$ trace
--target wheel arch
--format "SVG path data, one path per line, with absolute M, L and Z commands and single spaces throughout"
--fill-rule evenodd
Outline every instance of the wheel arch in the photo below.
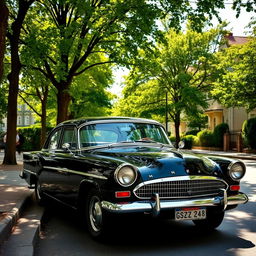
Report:
M 84 204 L 88 194 L 91 189 L 95 189 L 100 191 L 100 187 L 99 186 L 95 181 L 86 179 L 80 183 L 78 195 L 78 208 L 81 208 L 82 204 Z

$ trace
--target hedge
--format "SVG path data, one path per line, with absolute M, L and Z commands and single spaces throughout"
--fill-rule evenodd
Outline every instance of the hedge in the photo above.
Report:
M 30 126 L 28 127 L 20 127 L 19 126 L 18 131 L 20 135 L 24 140 L 24 141 L 22 144 L 22 151 L 31 151 L 40 150 L 41 148 L 40 143 L 41 127 L 35 126 Z M 52 127 L 47 127 L 47 132 L 51 131 Z
M 193 145 L 197 145 L 198 144 L 198 140 L 197 136 L 191 135 L 186 135 L 182 137 L 182 141 L 184 141 L 185 145 L 185 147 L 183 148 L 187 149 L 191 149 Z
M 197 136 L 199 141 L 199 146 L 211 147 L 214 146 L 214 136 L 212 131 L 208 130 L 203 130 L 199 132 L 198 132 Z
M 229 131 L 229 127 L 227 123 L 222 123 L 218 125 L 214 128 L 213 136 L 214 138 L 213 137 L 213 142 L 215 147 L 219 147 L 223 148 L 224 140 L 224 134 L 228 132 Z
M 242 130 L 242 136 L 245 143 L 246 144 L 252 149 L 256 149 L 256 118 L 252 118 L 247 120 L 243 123 Z

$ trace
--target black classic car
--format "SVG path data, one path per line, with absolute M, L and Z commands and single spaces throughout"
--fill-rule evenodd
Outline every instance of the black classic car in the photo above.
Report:
M 248 197 L 240 191 L 239 183 L 245 172 L 245 166 L 241 161 L 223 158 L 200 156 L 188 153 L 180 149 L 175 149 L 169 140 L 162 125 L 156 121 L 144 119 L 119 117 L 111 117 L 109 118 L 91 118 L 66 121 L 60 124 L 51 131 L 45 144 L 41 151 L 24 153 L 24 168 L 20 176 L 28 182 L 30 188 L 35 188 L 35 195 L 38 201 L 42 203 L 51 198 L 56 200 L 79 211 L 83 217 L 90 233 L 95 238 L 102 238 L 106 231 L 109 216 L 126 213 L 149 213 L 156 217 L 166 216 L 177 221 L 184 220 L 191 220 L 200 228 L 209 230 L 214 229 L 220 225 L 224 216 L 224 212 L 248 201 Z

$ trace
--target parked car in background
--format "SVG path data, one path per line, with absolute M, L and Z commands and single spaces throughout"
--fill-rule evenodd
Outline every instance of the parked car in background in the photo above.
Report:
M 197 156 L 174 148 L 168 138 L 162 125 L 154 120 L 119 117 L 111 117 L 107 118 L 85 118 L 63 122 L 53 129 L 41 151 L 24 153 L 24 168 L 20 176 L 26 180 L 31 188 L 35 188 L 36 199 L 41 203 L 51 198 L 80 211 L 91 235 L 95 238 L 101 238 L 105 235 L 109 216 L 116 214 L 131 213 L 149 213 L 156 217 L 164 215 L 177 221 L 191 220 L 198 226 L 206 230 L 214 229 L 220 225 L 224 217 L 224 212 L 248 201 L 247 196 L 241 192 L 239 183 L 245 172 L 245 166 L 241 161 L 207 156 Z

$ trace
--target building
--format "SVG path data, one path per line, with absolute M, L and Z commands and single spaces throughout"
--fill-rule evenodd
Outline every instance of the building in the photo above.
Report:
M 215 126 L 222 123 L 228 123 L 230 131 L 235 132 L 240 132 L 244 121 L 250 119 L 248 118 L 256 117 L 256 110 L 253 111 L 249 113 L 245 110 L 246 109 L 241 107 L 239 108 L 235 107 L 227 108 L 221 105 L 218 101 L 214 100 L 210 100 L 209 102 L 209 106 L 205 113 L 208 117 L 208 126 L 210 130 L 214 130 Z M 229 33 L 229 34 L 225 36 L 226 42 L 227 43 L 223 45 L 219 48 L 223 49 L 229 47 L 233 45 L 246 44 L 244 43 L 248 42 L 248 38 L 243 36 L 235 36 L 231 33 Z
M 29 126 L 34 124 L 35 122 L 33 115 L 33 113 L 30 109 L 26 104 L 20 104 L 18 105 L 17 114 L 17 128 L 22 127 L 24 127 Z M 0 126 L 0 130 L 5 131 L 6 131 L 7 127 L 7 118 L 5 118 L 2 120 L 2 124 Z

